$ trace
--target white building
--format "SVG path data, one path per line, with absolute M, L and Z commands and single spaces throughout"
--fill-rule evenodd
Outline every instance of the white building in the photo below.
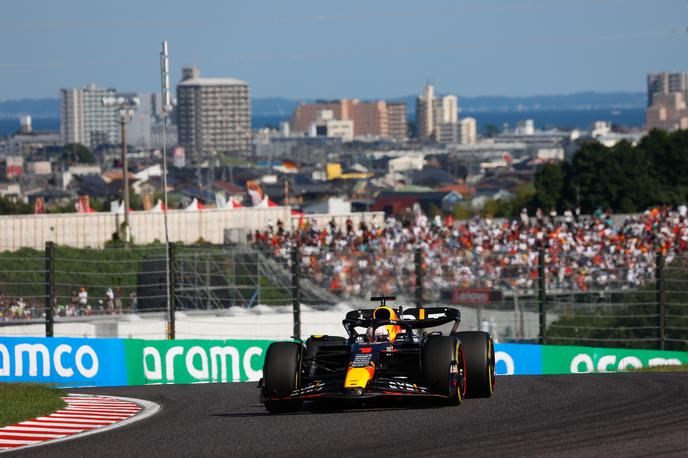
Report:
M 329 137 L 340 138 L 341 140 L 346 142 L 353 141 L 354 135 L 354 121 L 350 120 L 338 120 L 334 118 L 334 114 L 332 110 L 321 110 L 316 115 L 316 121 L 309 126 L 309 136 L 314 137 Z
M 388 173 L 396 173 L 414 170 L 422 170 L 425 163 L 425 155 L 421 153 L 410 153 L 390 159 L 388 163 Z
M 330 197 L 328 199 L 308 204 L 303 207 L 304 214 L 323 214 L 342 215 L 351 213 L 351 202 L 341 197 Z
M 438 99 L 435 108 L 435 119 L 438 124 L 445 123 L 456 123 L 458 120 L 458 97 L 453 95 L 447 95 Z
M 477 141 L 477 124 L 475 119 L 470 117 L 460 119 L 459 124 L 459 144 L 475 144 Z
M 522 121 L 518 121 L 517 126 L 514 131 L 514 135 L 534 135 L 535 129 L 534 120 L 529 119 Z
M 448 95 L 436 98 L 433 85 L 427 84 L 423 93 L 417 98 L 416 105 L 416 116 L 417 134 L 419 138 L 427 140 L 432 139 L 441 143 L 454 143 L 458 142 L 459 131 L 458 130 L 458 97 L 454 95 Z
M 252 149 L 250 106 L 250 92 L 248 83 L 234 78 L 202 78 L 197 67 L 182 69 L 182 80 L 177 87 L 177 124 L 178 144 L 184 147 L 188 159 L 196 165 L 214 154 L 225 154 L 240 155 L 249 153 Z
M 91 148 L 104 144 L 114 144 L 120 142 L 118 110 L 112 107 L 103 106 L 103 98 L 117 96 L 114 88 L 98 88 L 93 84 L 81 89 L 61 89 L 61 137 L 64 143 L 79 143 Z
M 428 83 L 425 87 L 424 92 L 416 99 L 416 116 L 417 136 L 422 139 L 428 139 L 432 137 L 434 133 L 434 105 L 435 99 L 433 86 Z

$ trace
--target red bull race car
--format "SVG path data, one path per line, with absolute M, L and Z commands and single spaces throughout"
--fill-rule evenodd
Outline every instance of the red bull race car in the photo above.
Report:
M 492 396 L 495 388 L 495 360 L 493 340 L 488 333 L 477 331 L 457 332 L 460 322 L 460 313 L 458 309 L 443 307 L 396 309 L 386 304 L 395 297 L 384 296 L 370 298 L 381 303 L 377 308 L 353 310 L 347 313 L 343 323 L 348 336 L 312 336 L 304 342 L 274 342 L 268 348 L 265 358 L 262 378 L 259 383 L 261 401 L 270 412 L 280 413 L 297 411 L 305 400 L 360 400 L 383 397 L 415 397 L 438 401 L 444 404 L 457 405 L 467 398 L 486 398 Z M 452 327 L 446 334 L 431 328 Z

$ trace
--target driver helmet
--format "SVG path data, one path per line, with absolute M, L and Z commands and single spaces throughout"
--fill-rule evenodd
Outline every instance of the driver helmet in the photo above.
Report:
M 400 325 L 386 324 L 387 325 L 378 326 L 374 331 L 374 337 L 375 341 L 388 341 L 393 342 L 396 340 L 396 336 L 400 333 L 401 329 Z M 390 307 L 386 306 L 382 306 L 375 309 L 372 316 L 376 320 L 399 320 L 397 313 Z

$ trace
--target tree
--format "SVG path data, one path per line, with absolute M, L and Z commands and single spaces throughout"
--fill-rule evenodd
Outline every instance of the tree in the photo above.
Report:
M 0 196 L 0 214 L 6 215 L 25 214 L 29 214 L 33 213 L 33 208 L 31 205 L 20 202 L 15 202 L 7 198 Z
M 64 146 L 62 158 L 64 162 L 71 163 L 85 163 L 92 164 L 96 163 L 95 157 L 88 147 L 78 143 L 71 143 Z
M 535 192 L 532 199 L 532 206 L 547 211 L 558 208 L 561 201 L 564 184 L 564 174 L 561 167 L 557 164 L 547 163 L 537 173 L 535 179 Z
M 493 124 L 487 124 L 484 129 L 485 133 L 485 136 L 489 138 L 495 137 L 498 133 L 499 132 L 497 127 Z

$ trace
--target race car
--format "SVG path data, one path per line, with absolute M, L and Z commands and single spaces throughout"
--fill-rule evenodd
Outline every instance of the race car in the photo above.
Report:
M 280 413 L 297 411 L 305 400 L 361 400 L 380 397 L 420 397 L 450 405 L 457 405 L 467 398 L 491 398 L 495 388 L 495 360 L 493 340 L 488 333 L 477 331 L 457 332 L 460 322 L 460 311 L 454 308 L 442 307 L 396 309 L 386 304 L 396 299 L 390 295 L 370 298 L 380 304 L 376 308 L 352 310 L 346 314 L 343 324 L 348 336 L 312 336 L 305 341 L 274 342 L 267 349 L 263 370 L 263 378 L 259 381 L 260 400 L 269 412 Z M 446 334 L 428 329 L 443 326 L 452 327 Z

